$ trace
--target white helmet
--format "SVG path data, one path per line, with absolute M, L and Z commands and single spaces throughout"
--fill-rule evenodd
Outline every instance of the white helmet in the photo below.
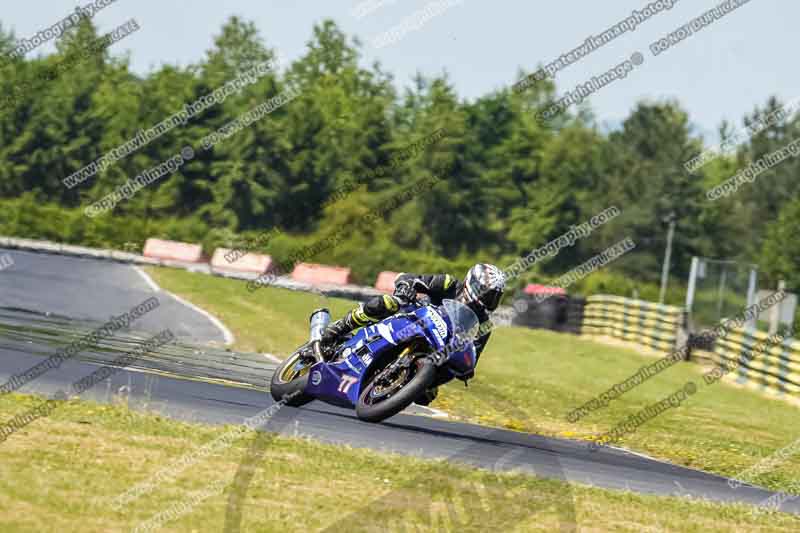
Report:
M 488 264 L 477 264 L 468 271 L 458 295 L 459 300 L 477 310 L 481 308 L 490 312 L 495 310 L 498 306 L 505 290 L 505 277 L 503 273 L 498 267 Z

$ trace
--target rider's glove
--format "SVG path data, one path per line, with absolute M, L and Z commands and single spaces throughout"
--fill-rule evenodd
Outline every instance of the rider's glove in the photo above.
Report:
M 394 295 L 404 306 L 412 302 L 416 299 L 417 292 L 412 282 L 404 280 L 399 282 L 395 286 Z

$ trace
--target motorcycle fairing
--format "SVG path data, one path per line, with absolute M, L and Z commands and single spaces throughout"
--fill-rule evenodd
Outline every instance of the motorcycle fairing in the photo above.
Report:
M 375 324 L 360 329 L 349 339 L 340 346 L 333 361 L 317 363 L 310 368 L 305 392 L 323 401 L 336 405 L 353 408 L 357 403 L 362 387 L 361 380 L 369 367 L 387 350 L 393 349 L 414 337 L 426 339 L 434 350 L 441 350 L 444 346 L 444 341 L 438 333 L 435 325 L 429 314 L 437 312 L 430 308 L 422 307 L 411 312 L 395 315 Z
M 454 334 L 454 327 L 447 315 L 441 313 L 432 306 L 417 307 L 413 306 L 378 323 L 362 328 L 340 346 L 332 362 L 319 362 L 310 368 L 308 381 L 304 391 L 318 399 L 339 406 L 353 408 L 357 403 L 362 390 L 362 379 L 366 372 L 385 351 L 395 349 L 413 338 L 425 339 L 434 353 L 445 359 L 440 361 L 455 377 L 469 373 L 474 369 L 476 358 L 472 341 L 454 350 L 452 345 L 445 349 Z

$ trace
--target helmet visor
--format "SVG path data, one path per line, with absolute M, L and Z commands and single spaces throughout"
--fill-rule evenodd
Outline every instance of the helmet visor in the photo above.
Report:
M 467 297 L 473 302 L 482 304 L 488 311 L 494 311 L 498 306 L 502 295 L 502 291 L 493 288 L 489 288 L 480 283 L 477 277 L 471 275 L 467 281 Z

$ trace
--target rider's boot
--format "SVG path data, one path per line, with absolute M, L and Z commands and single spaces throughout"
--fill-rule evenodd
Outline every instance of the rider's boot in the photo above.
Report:
M 324 332 L 321 341 L 322 346 L 328 348 L 332 347 L 339 343 L 347 334 L 361 327 L 376 323 L 378 321 L 391 315 L 397 311 L 398 305 L 392 296 L 387 295 L 376 297 L 348 312 L 345 317 L 330 324 Z
M 330 324 L 323 333 L 321 343 L 323 347 L 329 348 L 334 346 L 343 340 L 346 335 L 358 328 L 368 324 L 372 321 L 363 313 L 363 309 L 359 307 L 347 313 L 345 317 Z
M 330 324 L 323 333 L 321 341 L 324 346 L 330 346 L 337 343 L 346 335 L 352 331 L 357 327 L 353 322 L 352 317 L 352 312 L 349 312 L 345 317 Z

